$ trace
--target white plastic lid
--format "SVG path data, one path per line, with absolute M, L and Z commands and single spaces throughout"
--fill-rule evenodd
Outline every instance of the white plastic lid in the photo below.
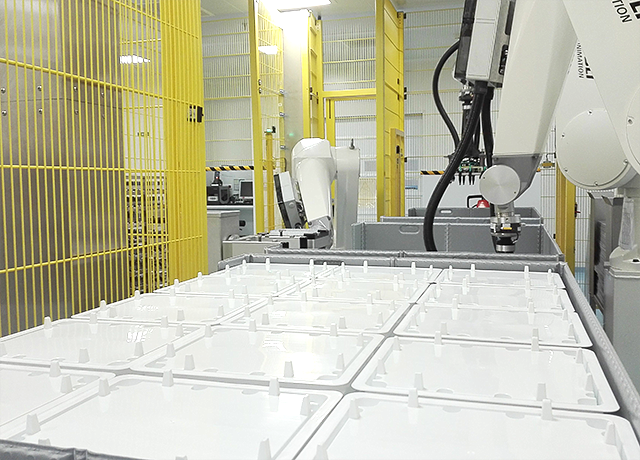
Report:
M 48 403 L 59 400 L 68 394 L 91 384 L 96 384 L 100 378 L 111 378 L 115 375 L 108 373 L 99 373 L 76 370 L 62 370 L 55 363 L 48 367 L 40 367 L 6 364 L 0 364 L 0 425 L 4 424 L 27 414 Z
M 346 333 L 333 329 L 335 334 L 286 331 L 268 331 L 260 328 L 253 332 L 246 328 L 216 326 L 205 331 L 201 331 L 175 344 L 175 353 L 159 350 L 150 354 L 134 366 L 134 370 L 146 373 L 160 373 L 170 370 L 181 376 L 231 380 L 241 382 L 263 382 L 277 378 L 284 382 L 330 386 L 344 385 L 350 382 L 361 367 L 381 342 L 383 337 L 378 335 Z
M 420 396 L 515 405 L 541 406 L 543 398 L 551 400 L 554 407 L 565 409 L 601 412 L 616 412 L 619 407 L 594 353 L 587 350 L 558 347 L 537 347 L 533 350 L 531 346 L 480 343 L 442 340 L 438 344 L 432 339 L 396 338 L 386 340 L 356 379 L 353 385 L 358 390 L 408 395 L 411 390 L 416 390 Z
M 409 303 L 392 301 L 350 302 L 337 300 L 312 298 L 308 300 L 274 298 L 270 304 L 262 303 L 258 306 L 250 309 L 250 315 L 246 316 L 245 312 L 240 312 L 222 324 L 247 326 L 250 320 L 254 320 L 262 328 L 330 332 L 332 324 L 337 326 L 338 330 L 357 332 L 388 333 L 409 307 Z M 305 293 L 302 297 L 307 297 Z
M 137 458 L 164 459 L 188 458 L 192 460 L 203 459 L 292 459 L 341 397 L 338 392 L 278 388 L 275 392 L 264 386 L 233 385 L 199 381 L 174 379 L 168 375 L 163 378 L 136 376 L 121 376 L 106 382 L 99 390 L 79 392 L 62 404 L 33 412 L 29 421 L 24 417 L 0 429 L 0 436 L 5 439 L 33 443 L 46 438 L 54 446 L 79 448 L 101 453 Z
M 471 308 L 445 308 L 431 307 L 427 305 L 414 305 L 395 330 L 396 335 L 423 337 L 435 337 L 437 332 L 444 338 L 452 338 L 465 340 L 531 344 L 536 337 L 540 344 L 561 346 L 590 347 L 592 344 L 576 312 L 555 313 L 551 312 L 541 312 L 533 313 L 518 311 L 498 310 Z
M 616 416 L 572 411 L 554 410 L 545 403 L 545 409 L 439 400 L 425 398 L 392 396 L 363 393 L 353 393 L 344 397 L 297 458 L 338 460 L 381 459 L 415 460 L 424 459 L 529 459 L 533 460 L 582 459 L 616 460 L 640 458 L 640 447 L 628 421 Z
M 0 362 L 43 365 L 49 365 L 52 360 L 58 360 L 63 368 L 85 369 L 118 370 L 128 369 L 132 361 L 157 348 L 163 347 L 179 338 L 202 328 L 181 325 L 164 327 L 157 325 L 122 322 L 111 322 L 100 320 L 93 324 L 89 321 L 69 319 L 52 322 L 50 329 L 41 326 L 2 338 L 7 353 L 0 358 Z

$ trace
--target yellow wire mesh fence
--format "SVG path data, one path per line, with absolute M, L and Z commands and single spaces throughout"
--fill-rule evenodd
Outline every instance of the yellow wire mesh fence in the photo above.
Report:
M 102 299 L 112 303 L 137 291 L 148 292 L 206 269 L 206 241 L 204 128 L 201 122 L 203 101 L 199 0 L 161 0 L 153 3 L 134 0 L 7 0 L 0 8 L 0 231 L 0 332 L 4 335 L 43 323 L 43 317 L 62 318 L 96 307 Z

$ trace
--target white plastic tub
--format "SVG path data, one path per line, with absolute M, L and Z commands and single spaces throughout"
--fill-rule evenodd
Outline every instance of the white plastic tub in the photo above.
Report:
M 99 378 L 111 378 L 115 375 L 108 373 L 99 373 L 76 370 L 62 370 L 55 362 L 48 368 L 0 363 L 0 426 L 37 409 L 46 404 L 56 401 L 73 392 L 92 384 L 97 385 Z
M 301 460 L 321 459 L 338 460 L 380 459 L 414 460 L 433 459 L 452 460 L 474 459 L 589 460 L 640 459 L 640 447 L 628 421 L 616 416 L 553 409 L 546 403 L 544 409 L 419 398 L 414 394 L 409 397 L 360 393 L 346 395 L 297 458 Z
M 387 339 L 355 380 L 353 387 L 358 390 L 407 395 L 414 388 L 420 396 L 471 401 L 534 406 L 541 407 L 543 398 L 551 400 L 553 406 L 562 409 L 598 412 L 616 412 L 619 407 L 603 372 L 594 353 L 588 350 L 553 347 L 540 347 L 533 351 L 531 346 L 478 343 L 444 340 L 437 344 L 431 339 L 396 338 Z
M 328 299 L 308 299 L 307 293 L 302 293 L 299 299 L 292 299 L 274 298 L 262 303 L 258 306 L 245 310 L 226 320 L 222 324 L 245 326 L 253 319 L 262 328 L 269 329 L 296 330 L 330 332 L 332 325 L 336 325 L 339 330 L 354 332 L 385 333 L 389 332 L 409 307 L 409 303 L 390 301 L 386 302 L 382 301 L 349 302 L 345 301 Z
M 180 323 L 198 325 L 218 323 L 222 318 L 235 312 L 243 310 L 243 308 L 260 300 L 260 297 L 250 297 L 245 295 L 236 297 L 232 292 L 226 296 L 211 296 L 178 294 L 160 294 L 152 293 L 140 295 L 127 299 L 73 316 L 77 319 L 89 319 L 94 315 L 101 319 L 159 323 L 165 318 L 171 323 Z
M 485 308 L 507 310 L 540 312 L 549 311 L 562 312 L 562 310 L 575 311 L 566 291 L 562 289 L 553 290 L 539 289 L 527 289 L 517 287 L 477 286 L 466 287 L 454 284 L 439 284 L 430 286 L 420 300 L 421 304 L 426 302 L 426 306 L 451 307 L 457 303 L 459 308 Z
M 532 313 L 521 311 L 497 310 L 482 308 L 441 308 L 420 304 L 414 306 L 403 319 L 394 332 L 398 335 L 420 337 L 436 337 L 460 339 L 465 340 L 531 344 L 536 341 L 540 344 L 545 345 L 580 347 L 590 347 L 592 344 L 576 312 L 538 312 Z
M 265 386 L 234 385 L 174 379 L 169 375 L 159 378 L 132 375 L 101 381 L 99 387 L 72 395 L 62 404 L 34 411 L 28 419 L 24 417 L 0 429 L 0 436 L 5 439 L 33 443 L 44 442 L 55 446 L 80 448 L 99 453 L 146 459 L 171 460 L 186 458 L 190 460 L 243 459 L 257 460 L 276 459 L 292 459 L 339 400 L 340 393 L 309 390 L 285 389 L 274 391 Z
M 162 349 L 150 354 L 133 367 L 134 371 L 159 374 L 170 369 L 176 375 L 239 382 L 268 382 L 275 378 L 285 382 L 313 385 L 339 386 L 348 384 L 384 338 L 378 335 L 345 333 L 336 329 L 331 333 L 314 333 L 270 330 L 216 326 L 197 333 L 175 343 L 174 349 Z
M 0 362 L 49 366 L 52 360 L 57 360 L 62 368 L 117 371 L 128 369 L 131 363 L 148 352 L 160 347 L 165 347 L 179 338 L 201 329 L 193 326 L 171 325 L 164 327 L 160 325 L 113 322 L 100 320 L 88 321 L 70 319 L 51 322 L 45 321 L 44 325 L 2 338 L 0 344 L 5 352 L 0 358 Z
M 466 281 L 471 286 L 478 285 L 520 287 L 524 288 L 528 286 L 532 288 L 543 289 L 551 289 L 555 286 L 558 288 L 564 288 L 564 284 L 559 274 L 551 272 L 534 272 L 527 269 L 521 272 L 516 271 L 488 270 L 476 270 L 474 265 L 469 269 L 449 268 L 442 270 L 436 281 L 440 281 L 443 284 L 461 284 Z

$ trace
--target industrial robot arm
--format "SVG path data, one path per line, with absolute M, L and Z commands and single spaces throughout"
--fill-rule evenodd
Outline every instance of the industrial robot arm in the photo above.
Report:
M 603 102 L 625 156 L 627 171 L 620 173 L 615 181 L 608 181 L 608 188 L 627 186 L 634 175 L 632 170 L 640 171 L 640 52 L 640 0 L 502 0 L 466 0 L 475 4 L 475 15 L 470 42 L 466 75 L 467 81 L 494 84 L 494 70 L 504 63 L 507 51 L 499 39 L 505 30 L 500 22 L 505 10 L 514 13 L 507 21 L 506 29 L 510 38 L 499 111 L 492 167 L 485 172 L 480 181 L 481 193 L 497 208 L 491 231 L 498 238 L 497 251 L 513 252 L 519 231 L 519 220 L 513 211 L 513 203 L 530 185 L 539 164 L 577 42 L 583 48 Z M 636 200 L 630 221 L 640 228 L 640 200 Z M 608 155 L 607 150 L 591 154 Z M 628 196 L 640 196 L 638 192 L 629 192 Z M 592 188 L 601 188 L 596 179 Z M 588 164 L 589 158 L 585 155 L 584 162 Z

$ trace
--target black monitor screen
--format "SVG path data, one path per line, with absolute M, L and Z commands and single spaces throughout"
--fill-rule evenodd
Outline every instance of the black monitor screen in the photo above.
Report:
M 247 197 L 253 197 L 252 181 L 242 181 L 240 184 L 240 197 L 246 198 Z

